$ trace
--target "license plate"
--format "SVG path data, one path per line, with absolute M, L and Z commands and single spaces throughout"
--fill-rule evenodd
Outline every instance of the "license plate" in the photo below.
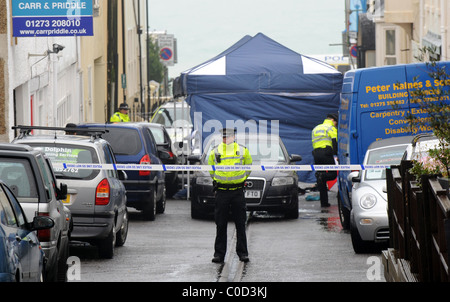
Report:
M 63 202 L 61 203 L 70 204 L 70 196 L 71 195 L 67 194 L 67 198 L 61 201 Z
M 260 198 L 261 191 L 251 190 L 246 190 L 245 193 L 245 197 L 248 198 Z

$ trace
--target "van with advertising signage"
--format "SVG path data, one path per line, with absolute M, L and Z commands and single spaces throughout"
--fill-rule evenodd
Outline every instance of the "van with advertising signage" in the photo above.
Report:
M 432 96 L 437 88 L 445 92 L 441 96 L 449 102 L 447 92 L 450 86 L 446 81 L 435 80 L 431 75 L 431 71 L 437 68 L 443 68 L 450 71 L 450 62 L 437 62 L 437 67 L 432 67 L 426 63 L 408 64 L 358 69 L 349 71 L 344 75 L 339 112 L 338 147 L 338 159 L 340 165 L 361 165 L 368 147 L 374 141 L 392 137 L 415 135 L 421 133 L 432 133 L 431 127 L 411 127 L 406 118 L 410 114 L 419 118 L 426 118 L 426 114 L 416 102 L 412 101 L 412 92 L 420 90 L 425 95 Z M 341 222 L 344 229 L 348 229 L 351 206 L 351 195 L 352 183 L 347 178 L 350 170 L 341 170 L 338 174 L 338 203 Z

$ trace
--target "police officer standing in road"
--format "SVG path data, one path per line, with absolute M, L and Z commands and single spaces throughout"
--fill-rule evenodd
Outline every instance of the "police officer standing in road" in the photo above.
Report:
M 245 227 L 246 219 L 246 204 L 244 194 L 244 183 L 251 171 L 238 170 L 234 171 L 209 171 L 214 181 L 215 195 L 215 209 L 216 237 L 214 246 L 215 250 L 212 262 L 217 263 L 223 263 L 225 257 L 227 245 L 227 233 L 228 215 L 230 211 L 235 224 L 237 236 L 236 248 L 236 252 L 239 257 L 240 261 L 249 262 Z M 210 152 L 208 163 L 210 165 L 252 165 L 252 159 L 248 149 L 245 147 L 236 143 L 235 140 L 236 129 L 225 128 L 221 130 L 223 141 Z
M 121 103 L 118 109 L 118 112 L 116 112 L 111 116 L 110 121 L 111 122 L 129 122 L 130 120 L 129 116 L 128 115 L 129 108 L 127 104 L 125 103 Z
M 312 140 L 314 161 L 316 165 L 335 165 L 334 155 L 337 155 L 337 132 L 338 114 L 334 113 L 330 113 L 322 124 L 316 126 L 312 131 Z M 327 181 L 334 180 L 337 176 L 337 171 L 316 171 L 317 185 L 320 195 L 321 207 L 329 207 Z

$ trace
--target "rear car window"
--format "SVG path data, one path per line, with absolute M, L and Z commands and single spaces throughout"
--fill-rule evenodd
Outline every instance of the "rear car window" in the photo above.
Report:
M 51 162 L 60 164 L 65 163 L 75 164 L 100 163 L 95 149 L 91 147 L 67 144 L 41 144 L 29 143 L 33 147 L 38 147 L 50 158 Z M 85 169 L 71 168 L 53 167 L 56 178 L 61 179 L 80 179 L 89 180 L 94 178 L 98 175 L 99 171 L 98 169 Z
M 156 143 L 159 144 L 163 144 L 165 143 L 165 139 L 163 130 L 160 128 L 152 127 L 150 128 L 149 128 L 151 132 L 152 133 Z
M 37 185 L 35 181 L 34 174 L 30 165 L 30 163 L 27 159 L 0 157 L 0 177 L 8 186 L 17 198 L 38 198 Z
M 112 147 L 113 151 L 116 155 L 135 155 L 139 153 L 142 149 L 142 145 L 140 137 L 138 132 L 136 129 L 126 128 L 118 128 L 112 127 L 108 128 L 109 132 L 104 134 L 102 134 L 102 138 L 108 141 Z
M 398 146 L 394 146 L 389 148 L 385 148 L 374 150 L 369 152 L 368 156 L 367 165 L 396 165 L 400 164 L 403 155 L 406 149 L 407 145 L 402 145 Z M 379 168 L 375 169 L 368 169 L 364 172 L 366 173 L 365 179 L 370 180 L 381 180 L 386 179 L 386 172 L 384 168 Z

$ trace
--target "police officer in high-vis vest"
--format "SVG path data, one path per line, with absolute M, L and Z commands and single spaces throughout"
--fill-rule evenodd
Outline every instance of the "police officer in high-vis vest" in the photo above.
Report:
M 312 140 L 314 161 L 316 165 L 335 165 L 334 155 L 337 155 L 337 132 L 338 114 L 332 113 L 327 115 L 327 117 L 323 123 L 315 127 L 312 131 Z M 316 171 L 317 185 L 320 195 L 321 207 L 329 207 L 327 181 L 333 180 L 337 177 L 337 173 L 336 169 L 331 171 Z
M 116 112 L 111 116 L 110 121 L 111 122 L 129 122 L 130 120 L 128 113 L 129 109 L 128 105 L 125 103 L 121 103 L 118 109 L 118 112 Z
M 235 224 L 237 236 L 236 248 L 236 252 L 239 257 L 240 261 L 249 262 L 245 227 L 246 217 L 246 204 L 244 194 L 244 183 L 251 171 L 238 170 L 232 171 L 210 171 L 213 180 L 215 191 L 215 209 L 216 237 L 214 246 L 215 250 L 212 262 L 219 263 L 223 263 L 225 257 L 227 245 L 227 233 L 228 215 L 230 211 Z M 225 128 L 221 130 L 223 141 L 210 152 L 208 163 L 210 165 L 252 165 L 252 159 L 248 149 L 244 146 L 240 145 L 235 142 L 235 129 Z

